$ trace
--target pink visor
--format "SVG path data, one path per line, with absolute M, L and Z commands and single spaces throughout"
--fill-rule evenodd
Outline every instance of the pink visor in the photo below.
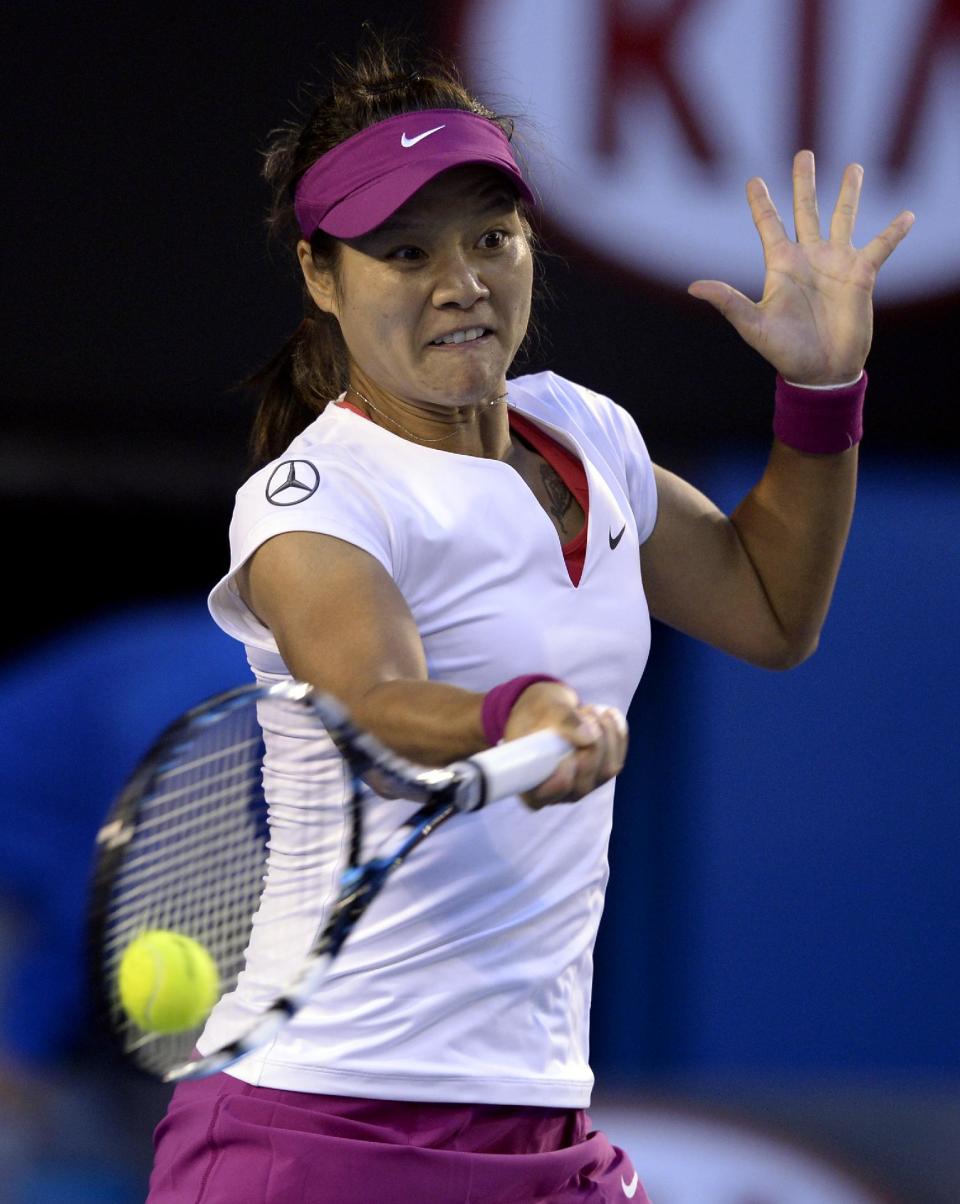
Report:
M 488 164 L 507 175 L 528 204 L 536 203 L 511 152 L 510 143 L 497 124 L 484 117 L 458 109 L 437 109 L 400 114 L 371 126 L 342 142 L 320 158 L 302 177 L 296 189 L 295 212 L 303 236 L 308 238 L 319 228 L 338 238 L 353 238 L 368 232 L 384 222 L 427 182 L 449 168 L 469 163 Z

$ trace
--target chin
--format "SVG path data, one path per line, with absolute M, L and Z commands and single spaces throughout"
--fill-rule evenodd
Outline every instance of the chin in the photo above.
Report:
M 502 372 L 495 375 L 485 373 L 482 378 L 446 383 L 440 386 L 442 404 L 457 406 L 479 405 L 502 391 L 504 376 Z

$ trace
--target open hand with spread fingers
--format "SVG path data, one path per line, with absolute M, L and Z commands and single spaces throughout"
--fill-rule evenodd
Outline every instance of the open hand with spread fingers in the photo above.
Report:
M 800 385 L 828 385 L 848 382 L 860 376 L 872 339 L 872 294 L 878 270 L 911 228 L 915 216 L 906 210 L 893 219 L 884 230 L 859 250 L 851 244 L 863 179 L 863 167 L 853 163 L 845 168 L 827 239 L 822 237 L 817 203 L 814 154 L 804 149 L 796 154 L 793 165 L 793 195 L 796 241 L 790 240 L 764 181 L 755 177 L 747 183 L 747 197 L 764 252 L 765 278 L 762 298 L 757 304 L 729 285 L 719 281 L 699 280 L 689 286 L 689 293 L 714 305 L 730 322 L 746 342 L 768 360 L 787 380 Z

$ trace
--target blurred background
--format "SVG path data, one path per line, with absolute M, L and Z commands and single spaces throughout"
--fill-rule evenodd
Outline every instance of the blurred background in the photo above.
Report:
M 864 242 L 905 206 L 917 212 L 916 228 L 881 274 L 857 517 L 833 609 L 817 656 L 785 676 L 749 669 L 660 628 L 632 714 L 632 754 L 619 788 L 608 905 L 599 941 L 593 1023 L 597 1119 L 629 1147 L 656 1204 L 955 1204 L 960 1198 L 960 1043 L 957 1024 L 957 614 L 956 332 L 960 308 L 960 4 L 953 0 L 443 0 L 408 6 L 377 0 L 232 6 L 63 4 L 8 5 L 4 56 L 7 296 L 0 473 L 8 546 L 8 619 L 0 635 L 0 1169 L 0 1204 L 142 1200 L 152 1133 L 168 1094 L 116 1065 L 89 1025 L 82 966 L 84 892 L 90 842 L 114 792 L 158 727 L 204 695 L 246 679 L 244 656 L 207 619 L 203 596 L 228 565 L 226 532 L 253 410 L 235 385 L 271 355 L 300 320 L 294 267 L 266 243 L 259 153 L 270 129 L 293 116 L 298 83 L 322 82 L 331 54 L 352 54 L 364 19 L 452 53 L 472 87 L 517 120 L 518 143 L 544 201 L 542 339 L 517 371 L 550 368 L 612 397 L 634 412 L 655 458 L 732 508 L 761 472 L 770 438 L 773 372 L 709 309 L 683 293 L 692 278 L 723 278 L 757 296 L 762 264 L 742 185 L 762 173 L 788 219 L 790 157 L 802 145 L 816 151 L 822 213 L 830 210 L 844 163 L 857 158 L 867 170 L 857 241 Z

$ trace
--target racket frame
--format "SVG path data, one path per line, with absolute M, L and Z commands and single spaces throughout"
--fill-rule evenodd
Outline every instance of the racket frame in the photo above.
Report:
M 284 681 L 268 686 L 242 685 L 197 705 L 167 727 L 154 742 L 125 785 L 97 836 L 89 925 L 94 996 L 117 1038 L 115 983 L 108 981 L 104 962 L 111 893 L 127 849 L 136 834 L 138 811 L 159 777 L 176 767 L 198 729 L 219 722 L 240 708 L 265 699 L 297 704 L 316 718 L 333 741 L 350 771 L 351 789 L 346 804 L 350 838 L 347 864 L 340 877 L 338 897 L 295 978 L 275 1001 L 246 1031 L 222 1048 L 170 1067 L 161 1076 L 165 1082 L 177 1082 L 218 1073 L 269 1042 L 322 983 L 344 943 L 387 879 L 420 843 L 459 812 L 474 812 L 491 800 L 532 788 L 547 778 L 571 746 L 554 730 L 542 730 L 442 768 L 420 767 L 386 748 L 380 741 L 354 724 L 344 707 L 335 699 L 302 682 Z M 379 789 L 420 804 L 398 830 L 408 829 L 391 850 L 362 864 L 364 774 L 374 778 Z

